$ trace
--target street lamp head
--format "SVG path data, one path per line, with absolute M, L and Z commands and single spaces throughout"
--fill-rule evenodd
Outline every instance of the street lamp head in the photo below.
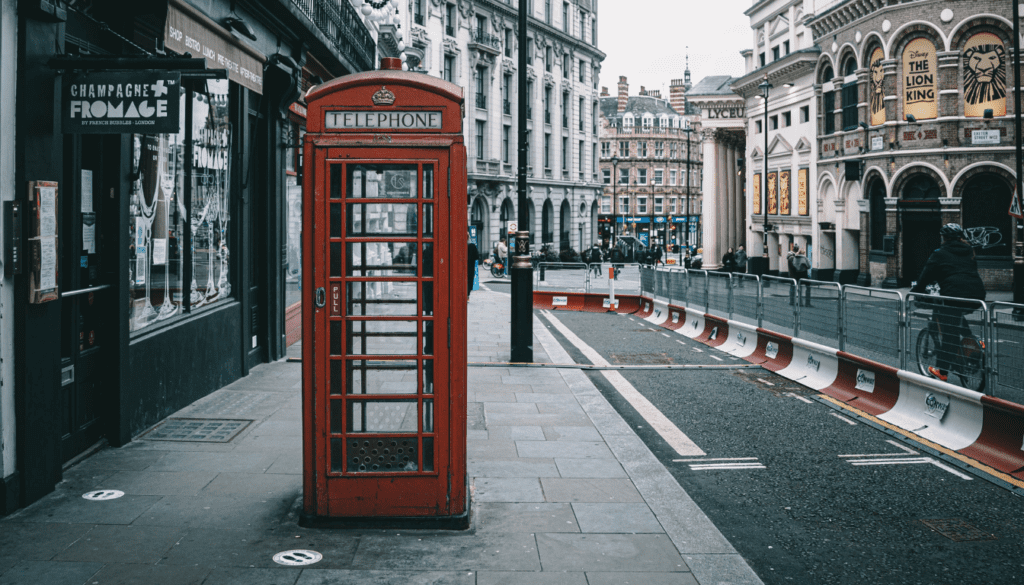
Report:
M 613 166 L 617 166 L 619 159 L 617 156 L 613 156 L 611 159 Z
M 757 87 L 761 90 L 762 96 L 766 101 L 768 99 L 770 90 L 774 87 L 768 80 L 766 76 L 762 83 Z

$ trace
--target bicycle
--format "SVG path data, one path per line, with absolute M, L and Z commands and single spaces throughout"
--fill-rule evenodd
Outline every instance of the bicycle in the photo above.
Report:
M 500 278 L 505 278 L 505 270 L 504 263 L 499 259 L 496 256 L 490 264 L 490 272 L 493 277 Z
M 954 375 L 962 387 L 983 393 L 985 385 L 985 345 L 972 334 L 965 315 L 970 310 L 951 307 L 950 315 L 942 315 L 947 317 L 954 313 L 959 320 L 956 327 L 959 331 L 955 352 L 948 359 L 949 365 L 947 381 L 954 383 Z M 918 333 L 916 344 L 916 354 L 919 372 L 925 376 L 929 376 L 928 367 L 935 364 L 942 346 L 943 326 L 949 327 L 949 323 L 943 324 L 939 318 L 942 306 L 918 301 L 920 308 L 933 310 L 927 326 Z

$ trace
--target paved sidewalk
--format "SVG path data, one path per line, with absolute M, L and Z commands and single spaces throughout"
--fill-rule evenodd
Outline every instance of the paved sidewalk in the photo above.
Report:
M 0 521 L 0 584 L 62 585 L 181 584 L 309 585 L 332 583 L 419 584 L 555 584 L 560 585 L 761 583 L 753 572 L 580 370 L 472 366 L 469 371 L 469 472 L 472 478 L 472 526 L 468 531 L 362 530 L 305 529 L 296 524 L 301 502 L 300 363 L 281 361 L 256 367 L 250 375 L 176 413 L 172 418 L 209 419 L 246 419 L 254 421 L 227 443 L 165 441 L 140 438 L 124 448 L 104 450 L 69 470 L 54 494 Z M 471 296 L 469 327 L 469 362 L 506 362 L 509 349 L 508 295 L 480 290 Z M 535 361 L 565 363 L 570 359 L 539 321 L 535 322 Z M 302 568 L 279 566 L 271 559 L 277 552 L 306 548 L 323 554 L 321 562 Z M 100 489 L 124 491 L 122 498 L 102 501 L 83 500 L 82 493 Z

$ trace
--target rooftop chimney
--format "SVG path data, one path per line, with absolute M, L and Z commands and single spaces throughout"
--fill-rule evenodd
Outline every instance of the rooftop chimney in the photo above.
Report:
M 601 88 L 601 92 L 600 97 L 609 97 L 610 95 L 607 86 L 602 86 Z
M 658 99 L 662 99 L 661 98 L 660 90 L 650 90 L 647 94 L 648 96 L 653 97 Z
M 625 110 L 628 102 L 628 85 L 626 76 L 620 76 L 618 84 L 618 93 L 617 112 L 622 114 Z
M 685 96 L 687 89 L 687 84 L 681 79 L 675 79 L 671 81 L 669 89 L 669 104 L 679 115 L 686 115 L 685 106 Z

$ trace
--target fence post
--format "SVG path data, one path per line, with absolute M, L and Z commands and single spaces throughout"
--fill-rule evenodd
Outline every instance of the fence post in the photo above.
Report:
M 755 275 L 756 279 L 757 287 L 756 300 L 757 298 L 756 307 L 756 317 L 759 328 L 763 327 L 764 310 L 763 291 L 763 281 L 760 275 Z
M 838 296 L 837 321 L 839 348 L 840 351 L 845 351 L 846 345 L 845 298 L 845 291 L 843 285 L 838 285 Z
M 796 280 L 791 285 L 791 293 L 794 327 L 794 337 L 799 337 L 800 333 L 800 322 L 801 310 L 800 312 L 801 300 L 800 281 Z
M 733 273 L 727 273 L 728 278 L 727 283 L 727 288 L 728 292 L 727 299 L 727 313 L 730 320 L 734 317 L 733 313 L 734 309 L 734 298 L 733 277 Z

